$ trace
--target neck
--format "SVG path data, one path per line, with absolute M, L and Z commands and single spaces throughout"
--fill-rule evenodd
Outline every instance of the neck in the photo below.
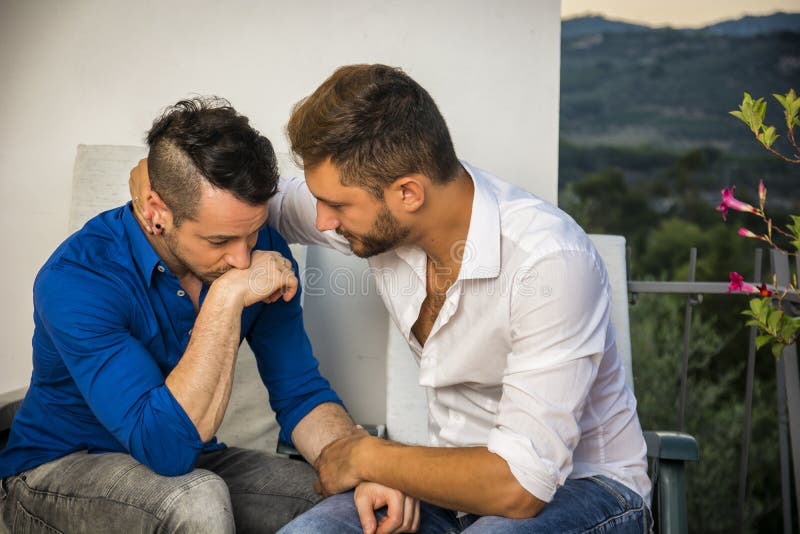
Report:
M 423 249 L 435 268 L 450 268 L 456 271 L 460 268 L 463 251 L 469 231 L 474 193 L 474 183 L 463 167 L 456 178 L 446 185 L 435 187 L 426 197 L 426 208 L 430 216 L 421 228 L 415 244 Z
M 141 220 L 139 216 L 134 209 L 134 214 L 138 224 L 146 238 L 159 257 L 169 268 L 172 273 L 182 280 L 188 276 L 193 276 L 183 262 L 178 259 L 167 244 L 165 236 L 163 232 L 158 234 L 153 234 L 147 231 L 145 222 Z

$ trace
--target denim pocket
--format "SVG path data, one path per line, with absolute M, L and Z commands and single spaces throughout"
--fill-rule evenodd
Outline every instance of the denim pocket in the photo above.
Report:
M 587 478 L 601 486 L 618 501 L 623 510 L 627 510 L 631 508 L 631 504 L 627 498 L 616 488 L 611 480 L 601 475 L 595 475 Z
M 41 519 L 28 512 L 19 502 L 17 502 L 12 525 L 13 525 L 12 531 L 16 534 L 32 534 L 36 533 L 57 534 L 63 534 L 61 531 L 51 526 Z

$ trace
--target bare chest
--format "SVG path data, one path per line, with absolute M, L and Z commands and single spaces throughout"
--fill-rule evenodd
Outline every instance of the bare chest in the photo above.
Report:
M 457 279 L 457 273 L 453 274 L 449 273 L 443 274 L 435 272 L 429 268 L 426 283 L 426 297 L 421 305 L 418 317 L 412 328 L 413 333 L 417 339 L 420 345 L 424 346 L 446 300 L 447 291 Z

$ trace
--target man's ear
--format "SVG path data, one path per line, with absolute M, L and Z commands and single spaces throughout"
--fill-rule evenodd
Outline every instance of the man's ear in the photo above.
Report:
M 151 220 L 154 228 L 157 230 L 163 230 L 167 225 L 172 223 L 173 217 L 171 210 L 162 199 L 159 194 L 151 189 L 148 192 L 144 202 L 147 208 L 152 214 Z
M 425 186 L 428 182 L 425 177 L 419 174 L 411 174 L 399 178 L 389 185 L 384 193 L 387 200 L 397 208 L 408 213 L 413 213 L 420 209 L 424 204 L 426 191 Z

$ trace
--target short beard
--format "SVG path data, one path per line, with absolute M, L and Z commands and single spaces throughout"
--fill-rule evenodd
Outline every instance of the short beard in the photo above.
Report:
M 391 213 L 385 205 L 383 205 L 370 232 L 363 236 L 355 237 L 356 243 L 350 242 L 350 248 L 357 257 L 366 258 L 380 254 L 396 247 L 404 241 L 410 233 L 410 229 L 406 227 L 402 227 L 395 217 Z M 336 232 L 344 236 L 346 234 L 338 230 Z
M 180 249 L 178 238 L 171 232 L 164 231 L 162 235 L 169 250 L 171 255 L 177 260 L 193 275 L 200 280 L 206 285 L 209 286 L 218 278 L 227 272 L 230 268 L 226 269 L 221 272 L 217 271 L 201 273 L 194 268 L 184 257 Z

